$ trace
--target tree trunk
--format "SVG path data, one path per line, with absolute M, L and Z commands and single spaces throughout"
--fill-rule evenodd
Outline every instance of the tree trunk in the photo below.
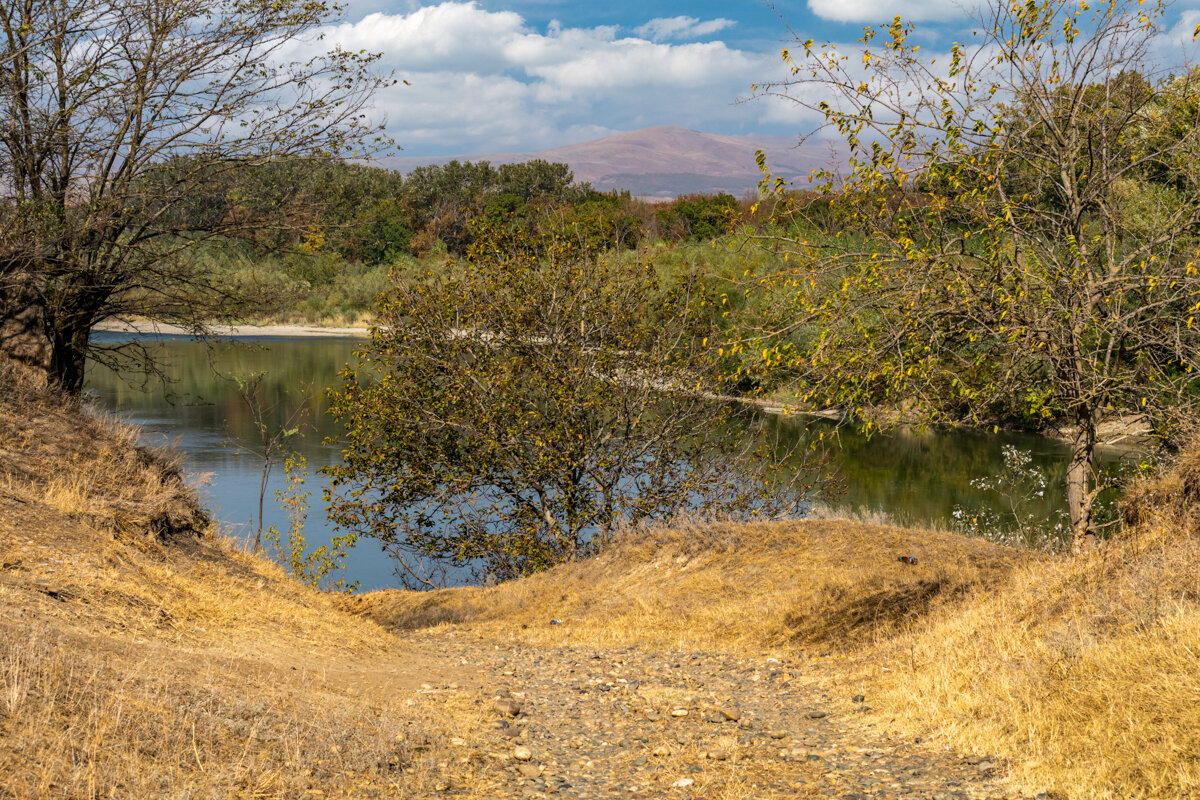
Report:
M 1067 474 L 1067 499 L 1069 510 L 1073 553 L 1078 554 L 1096 545 L 1097 539 L 1092 523 L 1094 496 L 1091 490 L 1092 464 L 1096 441 L 1095 428 L 1091 415 L 1081 415 L 1078 423 L 1079 427 L 1074 438 L 1071 458 Z
M 64 392 L 77 397 L 82 393 L 85 377 L 86 356 L 91 325 L 76 323 L 56 326 L 52 333 L 52 352 L 50 366 L 50 376 Z

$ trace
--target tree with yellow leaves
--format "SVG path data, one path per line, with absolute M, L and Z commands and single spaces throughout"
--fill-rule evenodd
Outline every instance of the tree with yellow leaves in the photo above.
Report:
M 788 232 L 772 240 L 787 256 L 787 270 L 756 277 L 788 300 L 769 334 L 791 334 L 775 351 L 799 372 L 805 400 L 865 413 L 871 406 L 910 406 L 932 421 L 965 421 L 988 426 L 1017 417 L 1069 434 L 1073 448 L 1065 485 L 1075 549 L 1096 540 L 1093 505 L 1101 488 L 1094 469 L 1098 426 L 1104 419 L 1140 414 L 1168 441 L 1195 415 L 1200 394 L 1200 71 L 1185 63 L 1157 67 L 1166 6 L 1129 0 L 1090 3 L 1073 0 L 999 1 L 984 11 L 973 41 L 931 58 L 911 41 L 913 28 L 899 20 L 866 31 L 855 54 L 809 41 L 783 54 L 792 78 L 759 88 L 811 108 L 847 143 L 851 156 L 847 175 L 822 174 L 820 190 L 801 199 L 764 180 L 765 193 Z

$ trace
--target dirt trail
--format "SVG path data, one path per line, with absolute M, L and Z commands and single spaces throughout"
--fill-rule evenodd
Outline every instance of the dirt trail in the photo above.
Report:
M 890 737 L 868 698 L 828 689 L 824 674 L 839 668 L 820 658 L 741 657 L 714 653 L 580 647 L 543 647 L 479 638 L 467 631 L 445 628 L 406 635 L 406 640 L 457 665 L 472 668 L 479 688 L 429 683 L 413 700 L 421 711 L 457 722 L 436 788 L 442 795 L 505 798 L 604 798 L 673 797 L 712 800 L 739 798 L 1023 798 L 1001 782 L 1002 765 L 991 759 L 929 748 L 927 743 Z
M 124 551 L 66 525 L 51 525 L 57 535 L 29 538 L 17 532 L 35 530 L 34 518 L 10 498 L 0 498 L 0 598 L 10 614 L 0 633 L 19 645 L 18 630 L 58 630 L 58 644 L 97 662 L 126 664 L 125 680 L 151 683 L 170 675 L 183 699 L 189 686 L 208 687 L 227 700 L 241 694 L 277 709 L 263 730 L 310 739 L 312 752 L 345 752 L 345 766 L 327 762 L 302 774 L 272 750 L 271 735 L 258 745 L 266 763 L 285 770 L 277 779 L 280 797 L 569 798 L 576 800 L 651 797 L 727 800 L 816 797 L 969 799 L 1022 797 L 999 781 L 1002 765 L 991 759 L 968 757 L 888 735 L 870 696 L 858 697 L 844 678 L 846 665 L 818 655 L 756 656 L 649 648 L 539 645 L 481 635 L 465 626 L 439 626 L 380 640 L 363 652 L 335 645 L 330 631 L 259 633 L 259 625 L 214 624 L 206 634 L 170 622 L 189 610 L 166 601 L 165 625 L 147 622 L 154 608 L 137 603 L 129 613 L 114 590 L 133 591 L 112 555 Z M 172 554 L 174 576 L 207 582 L 228 569 L 207 546 L 197 545 L 196 557 Z M 211 714 L 195 712 L 181 699 L 178 714 L 165 724 L 179 729 L 210 718 L 227 727 L 239 709 L 231 700 Z M 209 746 L 215 759 L 240 742 L 213 735 Z M 226 591 L 271 591 L 249 576 Z M 168 769 L 171 763 L 153 751 L 140 769 Z M 115 583 L 96 584 L 105 561 Z M 38 532 L 44 535 L 49 521 L 43 507 Z M 238 777 L 218 779 L 205 775 L 226 788 Z M 329 732 L 306 729 L 306 719 Z

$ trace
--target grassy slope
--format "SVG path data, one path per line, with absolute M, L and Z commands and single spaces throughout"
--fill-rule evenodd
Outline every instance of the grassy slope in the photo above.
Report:
M 492 588 L 465 588 L 426 592 L 381 591 L 343 599 L 343 607 L 398 629 L 462 622 L 483 633 L 507 633 L 548 645 L 576 638 L 596 643 L 691 648 L 762 648 L 812 645 L 846 652 L 875 645 L 914 620 L 976 588 L 992 586 L 1025 557 L 1009 549 L 952 535 L 832 520 L 758 524 L 693 525 L 686 522 L 627 535 L 597 557 Z M 898 562 L 901 554 L 918 558 L 915 567 Z M 560 619 L 565 624 L 550 626 L 550 619 Z
M 344 606 L 398 629 L 445 623 L 549 645 L 566 641 L 693 648 L 762 649 L 798 647 L 834 655 L 842 666 L 839 679 L 869 693 L 894 722 L 930 744 L 1003 757 L 1015 779 L 1034 791 L 1048 789 L 1069 798 L 1190 797 L 1200 793 L 1200 506 L 1199 452 L 1174 472 L 1131 491 L 1130 524 L 1117 541 L 1083 558 L 1036 557 L 953 535 L 832 521 L 746 526 L 676 527 L 626 539 L 598 558 L 494 588 L 445 590 L 431 593 L 380 592 L 347 599 Z M 916 555 L 917 567 L 897 565 L 896 555 Z
M 436 716 L 413 717 L 411 690 L 440 669 L 428 656 L 412 653 L 373 622 L 337 611 L 330 597 L 312 592 L 260 558 L 245 555 L 207 533 L 207 521 L 171 462 L 133 445 L 134 432 L 50 399 L 0 373 L 0 693 L 0 798 L 74 797 L 299 797 L 315 786 L 330 796 L 428 796 L 434 774 L 424 741 L 437 732 Z
M 834 521 L 747 526 L 676 526 L 626 537 L 595 559 L 494 588 L 333 598 L 308 591 L 262 560 L 237 552 L 201 530 L 207 523 L 171 463 L 135 447 L 131 431 L 55 402 L 0 373 L 0 639 L 0 797 L 252 796 L 298 797 L 317 787 L 330 796 L 430 796 L 451 723 L 410 691 L 421 681 L 452 678 L 432 657 L 415 654 L 385 629 L 449 624 L 536 643 L 576 642 L 739 650 L 800 648 L 839 656 L 835 679 L 866 688 L 892 719 L 938 747 L 943 743 L 1007 758 L 1017 779 L 1073 797 L 1181 797 L 1200 792 L 1200 547 L 1194 510 L 1200 497 L 1200 458 L 1182 462 L 1174 473 L 1132 492 L 1131 525 L 1119 543 L 1079 560 L 1041 558 L 950 535 Z M 897 555 L 917 556 L 917 566 L 899 564 Z
M 1083 558 L 1047 561 L 1017 572 L 1000 591 L 977 595 L 962 607 L 929 618 L 897 643 L 910 657 L 897 660 L 895 679 L 889 683 L 890 701 L 914 728 L 939 731 L 959 747 L 992 751 L 1011 760 L 1016 775 L 1071 797 L 1194 797 L 1200 795 L 1200 535 L 1200 447 L 1194 447 L 1169 474 L 1132 488 L 1126 505 L 1127 527 L 1113 543 Z

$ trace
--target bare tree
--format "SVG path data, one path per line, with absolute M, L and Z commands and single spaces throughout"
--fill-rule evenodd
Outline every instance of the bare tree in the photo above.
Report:
M 48 344 L 50 374 L 69 392 L 81 391 L 87 355 L 105 355 L 88 343 L 92 326 L 109 317 L 136 314 L 203 332 L 205 322 L 235 315 L 253 287 L 227 285 L 196 265 L 196 246 L 214 247 L 267 226 L 290 224 L 284 203 L 271 208 L 244 201 L 231 190 L 234 177 L 271 160 L 303 155 L 336 156 L 361 152 L 383 143 L 377 126 L 364 113 L 374 90 L 392 81 L 371 73 L 375 55 L 335 49 L 310 55 L 318 29 L 338 11 L 335 4 L 289 0 L 0 0 L 0 312 L 0 330 L 16 315 L 36 322 Z
M 873 405 L 909 405 L 930 419 L 967 420 L 986 425 L 1014 417 L 1067 430 L 1074 444 L 1065 486 L 1075 547 L 1094 540 L 1092 509 L 1099 490 L 1093 465 L 1099 422 L 1121 414 L 1144 414 L 1166 438 L 1197 411 L 1200 289 L 1200 72 L 1186 63 L 1155 66 L 1166 6 L 1127 0 L 1087 3 L 1068 0 L 998 1 L 987 10 L 973 41 L 933 60 L 911 42 L 912 29 L 899 20 L 868 30 L 854 54 L 806 40 L 795 54 L 783 51 L 794 78 L 762 89 L 814 109 L 850 147 L 854 158 L 844 179 L 828 175 L 816 194 L 783 198 L 777 212 L 794 226 L 775 241 L 789 254 L 788 273 L 769 276 L 773 286 L 787 289 L 787 312 L 770 331 L 791 336 L 774 353 L 801 371 L 808 401 L 862 411 Z

